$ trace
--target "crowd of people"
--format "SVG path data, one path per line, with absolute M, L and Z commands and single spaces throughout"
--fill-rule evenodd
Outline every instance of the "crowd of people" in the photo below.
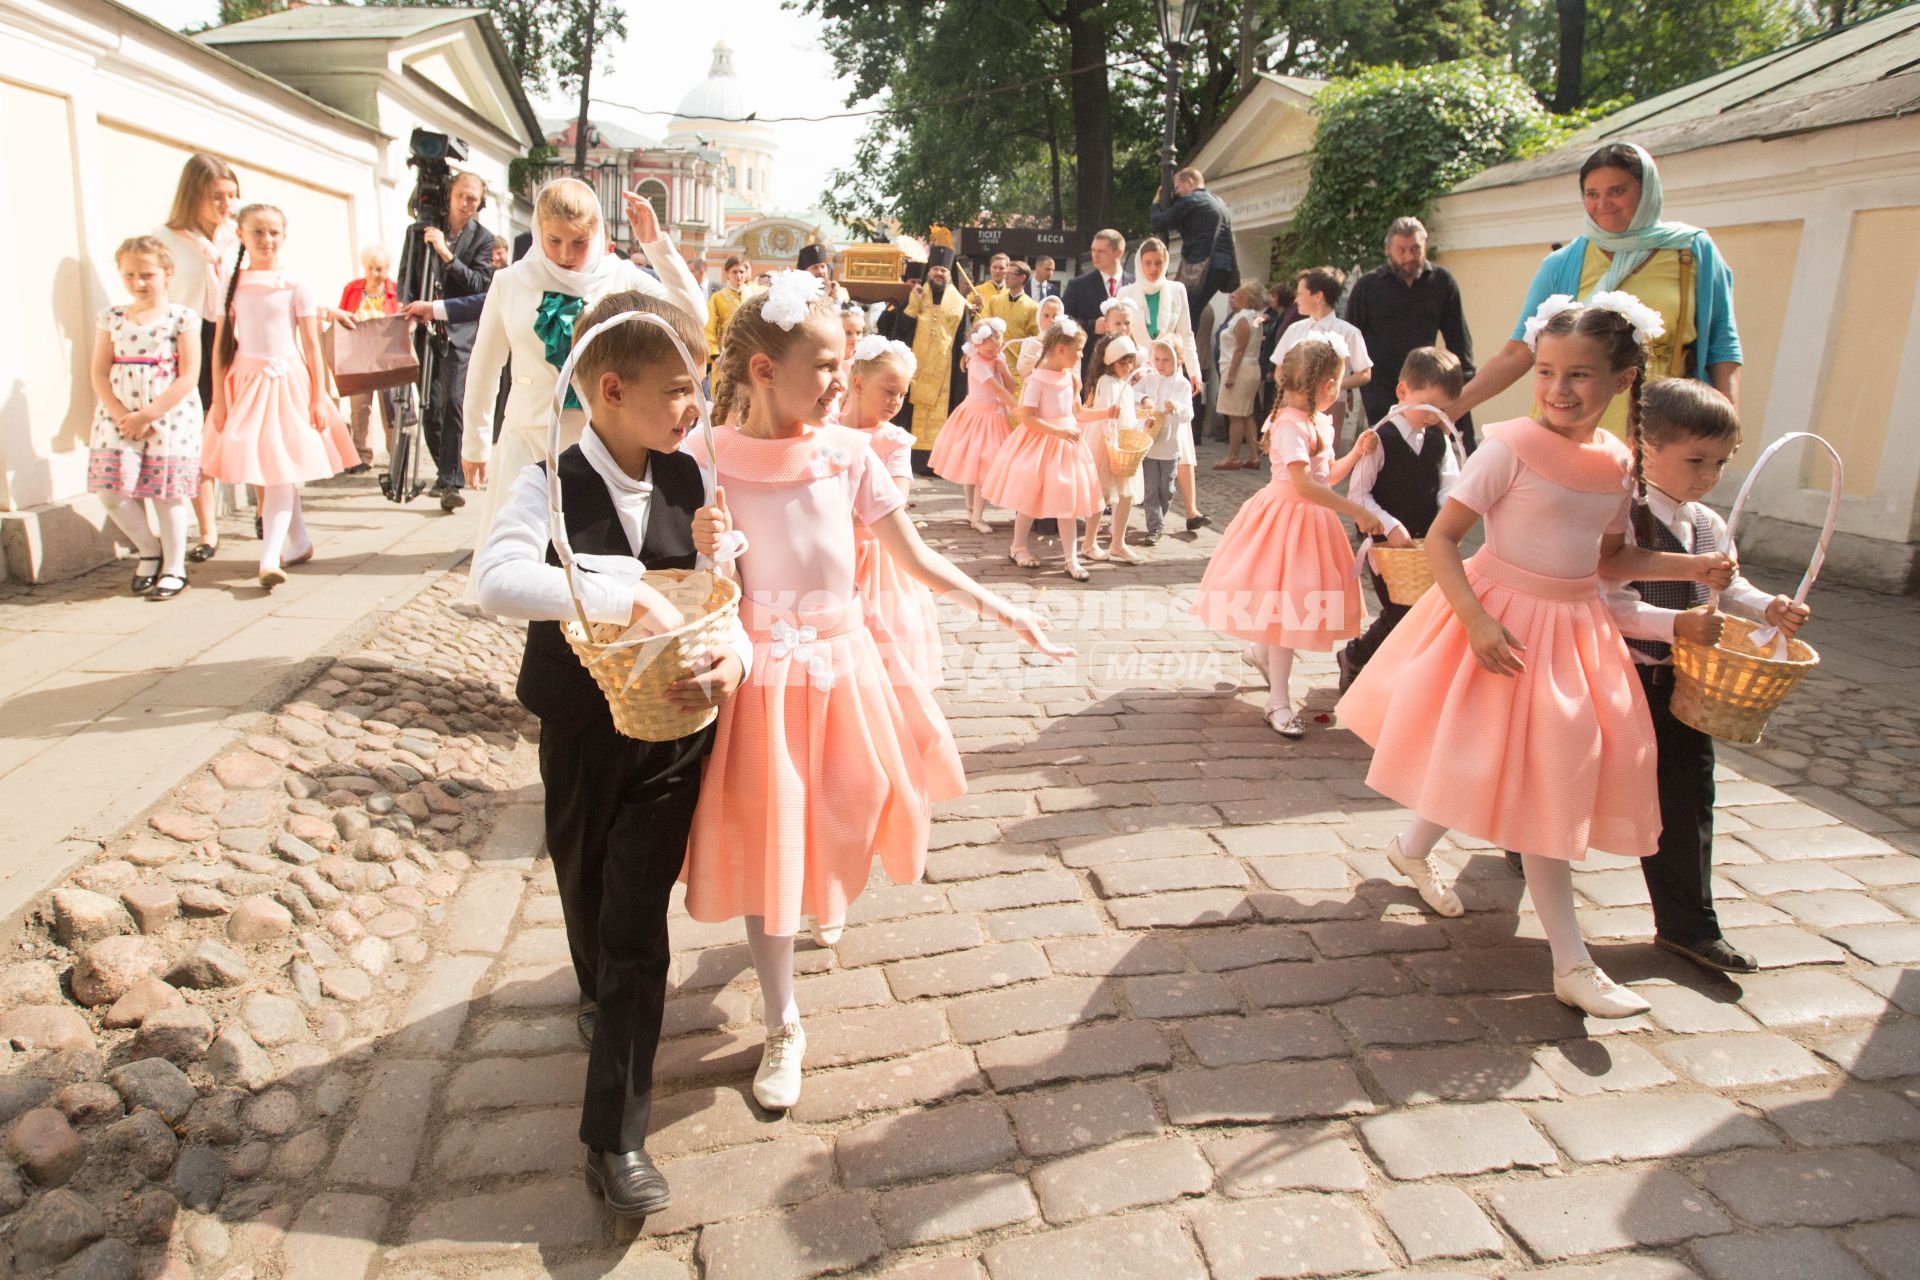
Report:
M 1060 283 L 1050 264 L 995 259 L 977 286 L 935 245 L 902 302 L 870 316 L 834 284 L 824 247 L 764 279 L 738 258 L 709 296 L 638 196 L 625 209 L 648 266 L 614 252 L 593 189 L 571 178 L 547 183 L 516 261 L 473 223 L 485 189 L 459 182 L 461 219 L 420 242 L 443 261 L 444 299 L 403 298 L 376 253 L 333 309 L 278 268 L 290 227 L 276 208 L 238 202 L 238 182 L 216 159 L 195 156 L 164 232 L 127 240 L 116 259 L 130 302 L 101 313 L 92 481 L 139 556 L 133 588 L 165 600 L 185 587 L 185 562 L 218 542 L 203 504 L 200 547 L 187 549 L 188 510 L 210 478 L 260 489 L 262 586 L 315 554 L 299 508 L 299 485 L 370 461 L 329 395 L 317 330 L 408 307 L 444 324 L 444 351 L 425 410 L 444 494 L 486 489 L 471 577 L 477 607 L 528 622 L 518 696 L 538 716 L 547 831 L 579 985 L 589 1064 L 580 1130 L 590 1182 L 619 1214 L 657 1212 L 672 1194 L 644 1151 L 670 955 L 665 914 L 676 882 L 696 920 L 742 919 L 767 1033 L 753 1094 L 770 1111 L 795 1104 L 807 1043 L 792 981 L 797 936 L 834 943 L 876 860 L 899 883 L 923 873 L 933 806 L 965 790 L 963 768 L 933 692 L 943 677 L 935 592 L 1063 659 L 1044 618 L 984 587 L 924 544 L 905 508 L 928 471 L 961 488 L 973 530 L 1010 510 L 1012 563 L 1035 570 L 1034 529 L 1051 520 L 1067 577 L 1088 583 L 1091 563 L 1140 563 L 1178 498 L 1198 532 L 1195 428 L 1209 399 L 1230 433 L 1219 468 L 1271 468 L 1212 547 L 1192 603 L 1195 623 L 1240 639 L 1267 685 L 1266 723 L 1289 741 L 1311 735 L 1291 678 L 1299 650 L 1338 654 L 1338 720 L 1375 749 L 1367 783 L 1414 814 L 1387 857 L 1438 916 L 1465 910 L 1434 850 L 1448 830 L 1512 851 L 1552 951 L 1554 996 L 1598 1018 L 1647 1008 L 1595 965 L 1580 935 L 1569 870 L 1591 848 L 1644 860 L 1660 944 L 1710 968 L 1745 973 L 1756 963 L 1723 938 L 1712 907 L 1713 742 L 1672 715 L 1672 643 L 1716 640 L 1725 608 L 1793 634 L 1808 612 L 1741 579 L 1721 519 L 1702 503 L 1741 440 L 1731 276 L 1704 231 L 1664 220 L 1654 159 L 1624 143 L 1597 151 L 1579 173 L 1586 233 L 1544 260 L 1508 344 L 1476 371 L 1455 281 L 1426 258 L 1426 228 L 1409 216 L 1385 229 L 1385 263 L 1353 283 L 1330 266 L 1302 270 L 1287 287 L 1236 279 L 1224 209 L 1187 170 L 1154 223 L 1182 238 L 1179 270 L 1158 235 L 1140 244 L 1129 272 L 1118 231 L 1093 236 L 1090 270 Z M 656 572 L 706 568 L 738 584 L 739 612 L 657 698 L 689 726 L 665 742 L 625 735 L 561 629 L 576 618 L 596 644 L 659 641 L 695 623 Z M 1369 623 L 1359 579 L 1370 545 L 1405 551 L 1423 542 L 1435 585 L 1409 607 L 1388 600 Z M 1532 412 L 1473 433 L 1466 413 L 1531 371 Z M 557 470 L 564 539 L 550 519 L 549 408 L 564 388 Z M 1346 431 L 1340 411 L 1357 392 L 1366 416 Z M 1486 545 L 1467 557 L 1461 543 L 1482 523 Z

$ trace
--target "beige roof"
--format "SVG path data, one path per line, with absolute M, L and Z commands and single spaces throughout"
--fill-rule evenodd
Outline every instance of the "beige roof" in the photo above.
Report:
M 485 9 L 417 6 L 345 5 L 301 5 L 240 22 L 224 25 L 200 33 L 195 37 L 204 43 L 218 44 L 307 39 L 396 39 L 410 37 L 443 25 L 486 14 Z
M 1619 140 L 1639 143 L 1656 157 L 1739 141 L 1774 138 L 1841 125 L 1920 112 L 1920 4 L 1916 2 L 1836 32 L 1826 33 L 1643 101 L 1599 119 L 1557 149 L 1523 160 L 1497 166 L 1453 188 L 1458 192 L 1497 188 L 1576 171 L 1585 156 L 1602 143 Z

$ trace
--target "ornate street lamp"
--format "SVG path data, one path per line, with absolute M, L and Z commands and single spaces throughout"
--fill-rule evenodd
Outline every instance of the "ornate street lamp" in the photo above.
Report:
M 1162 199 L 1170 203 L 1174 197 L 1172 179 L 1175 161 L 1175 146 L 1180 68 L 1199 26 L 1202 0 L 1156 0 L 1156 13 L 1160 36 L 1166 56 L 1166 115 L 1161 156 L 1162 166 Z

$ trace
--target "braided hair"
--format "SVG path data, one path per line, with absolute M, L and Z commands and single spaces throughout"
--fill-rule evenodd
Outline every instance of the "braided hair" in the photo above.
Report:
M 1635 339 L 1633 322 L 1621 313 L 1602 307 L 1585 306 L 1556 313 L 1541 330 L 1541 336 L 1579 336 L 1601 343 L 1606 349 L 1609 367 L 1616 373 L 1631 370 L 1634 377 L 1626 390 L 1628 442 L 1633 452 L 1632 488 L 1634 500 L 1634 534 L 1640 545 L 1649 545 L 1652 537 L 1652 517 L 1647 508 L 1647 484 L 1644 472 L 1642 429 L 1642 392 L 1646 379 L 1647 357 L 1645 348 Z
M 743 302 L 728 321 L 721 350 L 714 367 L 714 421 L 722 423 L 742 422 L 750 408 L 751 382 L 748 363 L 755 354 L 764 354 L 777 361 L 794 343 L 801 327 L 823 322 L 839 334 L 838 307 L 830 298 L 821 295 L 808 304 L 806 319 L 787 330 L 762 315 L 770 293 L 764 291 Z
M 234 266 L 230 274 L 223 301 L 217 349 L 221 368 L 230 367 L 237 353 L 237 340 L 234 303 L 238 279 L 246 258 L 246 247 L 243 238 L 237 250 Z M 261 213 L 270 213 L 280 218 L 284 226 L 285 216 L 276 206 L 256 202 L 240 209 L 235 224 L 243 230 L 250 218 Z

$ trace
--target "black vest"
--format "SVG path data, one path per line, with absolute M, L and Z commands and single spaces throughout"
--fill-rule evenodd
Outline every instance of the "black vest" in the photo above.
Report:
M 565 717 L 584 728 L 590 722 L 611 728 L 611 715 L 601 691 L 566 642 L 557 621 L 530 622 L 516 693 L 521 703 L 544 721 Z M 692 569 L 696 558 L 691 530 L 692 518 L 704 501 L 704 486 L 698 465 L 688 454 L 650 454 L 649 477 L 653 490 L 639 559 L 650 569 Z M 633 551 L 604 482 L 575 445 L 560 455 L 558 465 L 569 542 L 576 554 L 633 556 Z M 546 563 L 558 567 L 558 554 L 549 544 Z
M 1439 511 L 1440 476 L 1449 445 L 1441 428 L 1426 428 L 1420 452 L 1414 452 L 1396 423 L 1385 422 L 1376 430 L 1382 447 L 1382 462 L 1370 492 L 1378 505 L 1404 525 L 1411 537 L 1424 538 Z
M 1672 580 L 1634 581 L 1630 585 L 1647 604 L 1676 611 L 1688 610 L 1707 603 L 1710 598 L 1709 588 L 1703 583 Z M 1649 511 L 1646 518 L 1653 528 L 1653 550 L 1688 555 L 1690 551 L 1667 526 Z M 1702 507 L 1693 515 L 1694 545 L 1691 554 L 1705 554 L 1716 550 L 1713 523 Z M 1630 648 L 1661 663 L 1671 661 L 1671 646 L 1662 641 L 1627 639 Z M 1630 529 L 1637 527 L 1631 522 L 1639 519 L 1642 508 L 1636 501 L 1630 510 Z

